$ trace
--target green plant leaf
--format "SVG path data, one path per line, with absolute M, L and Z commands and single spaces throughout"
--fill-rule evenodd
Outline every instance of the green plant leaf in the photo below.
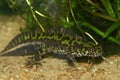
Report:
M 120 21 L 114 23 L 112 23 L 114 24 L 110 26 L 106 31 L 104 36 L 102 37 L 105 38 L 106 37 L 116 29 L 120 27 Z
M 113 17 L 116 17 L 115 13 L 112 7 L 110 0 L 101 0 L 101 1 L 109 15 Z
M 101 31 L 94 26 L 90 24 L 87 22 L 84 21 L 80 24 L 84 27 L 86 27 L 90 29 L 98 34 L 103 37 L 104 37 L 105 33 Z M 119 45 L 120 45 L 120 41 L 115 38 L 111 36 L 109 36 L 106 38 L 114 43 L 118 44 Z

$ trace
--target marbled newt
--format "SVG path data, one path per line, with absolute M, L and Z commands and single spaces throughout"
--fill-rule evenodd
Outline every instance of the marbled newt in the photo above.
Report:
M 0 54 L 0 56 L 7 56 L 12 54 L 14 54 L 12 55 L 19 54 L 23 55 L 28 53 L 31 54 L 31 53 L 34 54 L 37 58 L 41 58 L 44 54 L 51 53 L 62 55 L 66 55 L 68 59 L 73 60 L 75 60 L 75 57 L 80 57 L 84 56 L 93 57 L 97 57 L 102 56 L 103 53 L 102 46 L 99 45 L 92 42 L 86 42 L 82 40 L 82 37 L 77 34 L 72 32 L 68 30 L 64 30 L 62 27 L 60 30 L 52 29 L 48 30 L 45 32 L 43 32 L 39 30 L 24 32 L 23 32 L 19 34 L 13 39 L 12 40 Z

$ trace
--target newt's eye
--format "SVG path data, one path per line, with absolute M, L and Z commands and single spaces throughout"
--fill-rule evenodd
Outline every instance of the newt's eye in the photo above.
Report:
M 88 49 L 89 53 L 92 53 L 94 51 L 92 50 L 94 49 L 90 48 Z
M 93 49 L 88 50 L 92 53 L 93 53 Z

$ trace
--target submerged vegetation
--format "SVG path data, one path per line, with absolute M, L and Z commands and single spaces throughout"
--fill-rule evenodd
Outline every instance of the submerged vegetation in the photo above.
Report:
M 120 45 L 120 0 L 113 0 L 115 1 L 109 0 L 98 0 L 100 1 L 94 0 L 18 0 L 7 0 L 5 1 L 12 10 L 14 12 L 21 15 L 26 21 L 27 23 L 27 30 L 39 28 L 40 29 L 44 32 L 45 32 L 46 28 L 55 27 L 59 26 L 62 27 L 73 30 L 79 34 L 80 33 L 84 36 L 85 36 L 84 33 L 86 32 L 90 34 L 96 38 L 94 39 L 103 40 L 107 40 L 112 42 L 118 45 Z M 89 34 L 88 36 L 90 37 Z

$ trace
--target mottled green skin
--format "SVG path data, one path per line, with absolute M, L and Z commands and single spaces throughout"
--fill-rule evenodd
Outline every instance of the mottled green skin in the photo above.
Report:
M 84 42 L 81 36 L 78 35 L 69 31 L 65 30 L 61 28 L 58 32 L 58 30 L 52 30 L 52 29 L 48 31 L 44 32 L 36 30 L 37 31 L 32 31 L 24 32 L 16 36 L 8 45 L 2 52 L 1 55 L 7 55 L 7 54 L 12 52 L 19 53 L 19 52 L 24 53 L 29 52 L 27 53 L 32 53 L 39 52 L 39 55 L 42 56 L 43 54 L 52 53 L 57 54 L 66 55 L 71 59 L 73 57 L 89 56 L 90 57 L 98 57 L 102 55 L 103 53 L 102 48 L 101 46 L 91 42 Z M 11 48 L 12 50 L 12 51 L 10 50 Z M 16 50 L 18 49 L 19 51 Z M 24 46 L 25 44 L 25 48 Z M 33 44 L 30 44 L 31 43 Z M 15 49 L 12 49 L 13 48 Z

